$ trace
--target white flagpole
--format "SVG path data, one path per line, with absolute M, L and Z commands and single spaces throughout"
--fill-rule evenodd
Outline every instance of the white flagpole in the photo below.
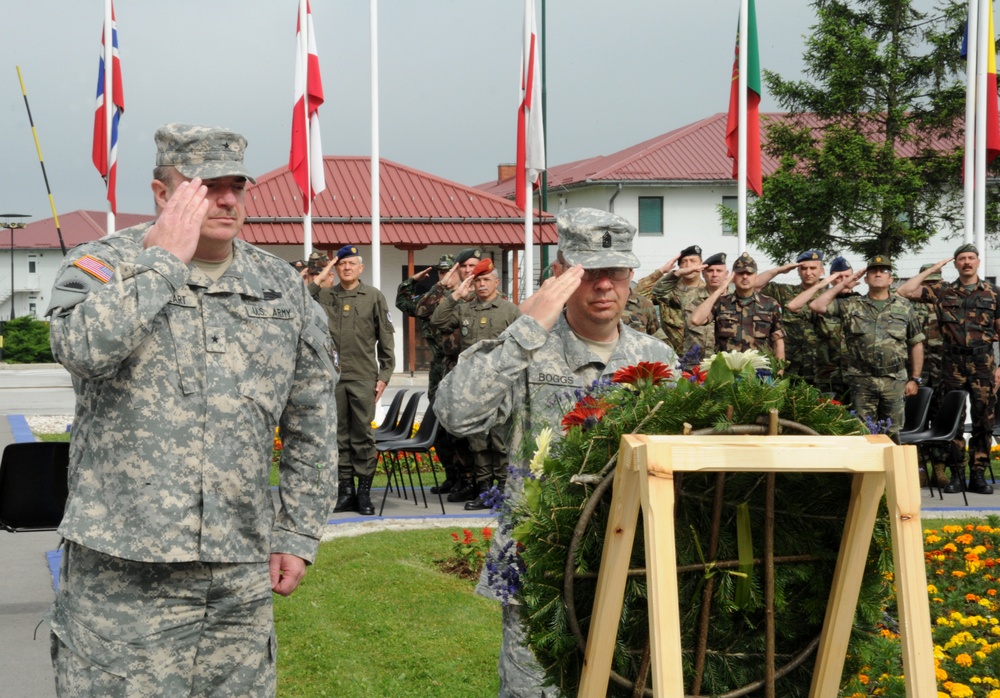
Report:
M 739 20 L 739 31 L 738 104 L 738 177 L 737 181 L 738 193 L 738 253 L 742 254 L 746 249 L 747 205 L 747 75 L 748 65 L 747 50 L 748 14 L 748 0 L 741 0 Z
M 530 115 L 525 115 L 524 124 L 524 133 L 519 135 L 524 138 L 525 146 L 525 170 L 516 174 L 525 180 L 525 232 L 523 262 L 524 281 L 523 288 L 520 293 L 522 298 L 528 298 L 534 292 L 533 275 L 533 212 L 534 204 L 533 185 L 528 174 L 530 169 L 527 165 L 527 153 L 529 146 L 528 140 L 531 130 Z M 531 37 L 535 24 L 535 10 L 533 0 L 525 0 L 525 10 L 522 42 L 523 50 L 527 49 L 530 53 L 522 58 L 522 71 L 528 71 L 528 67 L 536 54 L 531 53 Z M 533 89 L 533 85 L 526 82 L 522 100 L 526 99 Z M 541 105 L 532 104 L 532 109 L 540 109 Z M 533 72 L 532 79 L 538 79 Z M 522 81 L 526 73 L 522 72 Z
M 104 102 L 103 106 L 105 117 L 105 155 L 108 166 L 108 172 L 106 184 L 110 181 L 112 124 L 112 114 L 114 101 L 113 88 L 113 36 L 112 13 L 112 0 L 105 0 L 104 41 L 103 53 L 104 67 Z M 115 230 L 115 216 L 111 208 L 110 202 L 107 202 L 106 235 L 111 235 Z
M 975 175 L 975 222 L 974 226 L 975 234 L 974 241 L 982 255 L 985 251 L 985 204 L 986 182 L 986 134 L 987 74 L 988 64 L 987 60 L 989 21 L 989 0 L 980 0 L 978 10 L 976 84 L 976 118 Z
M 302 74 L 304 81 L 304 120 L 306 171 L 307 175 L 305 191 L 303 195 L 309 210 L 303 215 L 303 242 L 304 258 L 307 262 L 312 251 L 312 201 L 311 197 L 312 187 L 311 152 L 310 141 L 309 86 L 308 70 L 309 62 L 309 41 L 307 7 L 307 0 L 299 0 L 299 54 L 297 58 L 302 68 Z
M 381 284 L 380 215 L 380 181 L 379 118 L 378 69 L 378 57 L 377 0 L 370 0 L 371 64 L 371 109 L 372 115 L 371 132 L 372 142 L 371 165 L 371 258 L 373 286 L 378 289 Z
M 968 7 L 966 58 L 967 62 L 964 169 L 964 239 L 966 243 L 974 242 L 975 226 L 974 212 L 976 131 L 976 76 L 978 25 L 977 21 L 979 0 L 969 0 Z

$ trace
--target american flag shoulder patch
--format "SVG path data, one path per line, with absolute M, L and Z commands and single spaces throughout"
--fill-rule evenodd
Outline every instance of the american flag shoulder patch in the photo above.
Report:
M 98 279 L 103 283 L 107 283 L 111 278 L 115 270 L 91 255 L 85 255 L 72 264 L 92 276 Z

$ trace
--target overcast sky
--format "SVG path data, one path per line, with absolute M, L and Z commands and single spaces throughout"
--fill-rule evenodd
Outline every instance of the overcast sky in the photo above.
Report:
M 154 156 L 153 131 L 169 121 L 229 126 L 249 138 L 247 161 L 250 171 L 261 174 L 287 164 L 293 92 L 296 0 L 116 0 L 126 108 L 119 137 L 119 212 L 151 213 L 150 176 Z M 610 153 L 726 109 L 739 0 L 620 0 L 547 0 L 547 157 L 550 165 Z M 379 4 L 380 156 L 464 184 L 475 185 L 495 177 L 497 163 L 514 161 L 522 0 L 382 0 Z M 37 220 L 51 215 L 14 65 L 21 67 L 58 212 L 105 208 L 103 183 L 90 161 L 103 0 L 0 0 L 0 56 L 0 133 L 3 139 L 0 175 L 0 213 L 27 213 Z M 371 151 L 369 0 L 311 0 L 326 101 L 320 113 L 325 154 L 368 155 Z M 815 20 L 806 0 L 757 0 L 761 66 L 789 77 L 801 77 L 803 38 Z M 774 111 L 776 103 L 765 93 L 762 108 Z

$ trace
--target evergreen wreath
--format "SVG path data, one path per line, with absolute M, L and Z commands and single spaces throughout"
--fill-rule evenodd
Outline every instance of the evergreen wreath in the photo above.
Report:
M 486 562 L 491 582 L 520 603 L 530 645 L 547 674 L 547 682 L 574 696 L 578 685 L 611 498 L 611 480 L 622 434 L 711 433 L 764 433 L 767 412 L 776 409 L 783 427 L 826 435 L 862 435 L 871 431 L 849 411 L 802 381 L 773 378 L 766 356 L 752 352 L 723 352 L 677 379 L 667 366 L 643 362 L 617 372 L 612 379 L 566 396 L 573 405 L 562 421 L 565 437 L 556 442 L 548 428 L 536 436 L 537 449 L 524 476 L 524 496 L 518 506 L 498 505 L 501 531 L 511 531 L 514 540 Z M 762 695 L 766 603 L 760 566 L 764 525 L 764 473 L 717 474 L 685 473 L 676 482 L 676 524 L 685 684 L 694 696 Z M 824 617 L 850 493 L 850 476 L 833 474 L 790 474 L 776 476 L 774 541 L 775 571 L 772 606 L 778 629 L 775 648 L 780 695 L 791 698 L 808 695 L 813 656 Z M 647 695 L 649 653 L 643 530 L 640 516 L 613 659 L 609 696 Z M 865 654 L 863 646 L 875 634 L 890 595 L 891 555 L 887 545 L 874 542 L 869 556 L 850 654 Z M 884 511 L 876 526 L 876 542 L 889 539 Z

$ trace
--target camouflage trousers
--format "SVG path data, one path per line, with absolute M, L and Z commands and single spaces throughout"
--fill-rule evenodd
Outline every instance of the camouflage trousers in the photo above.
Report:
M 968 393 L 971 412 L 972 435 L 968 443 L 970 469 L 982 471 L 989 464 L 996 397 L 994 390 L 994 361 L 991 353 L 977 356 L 945 356 L 942 367 L 942 375 L 937 392 L 941 397 L 953 390 L 963 390 Z M 964 466 L 966 443 L 961 434 L 952 444 L 947 465 L 952 466 Z
M 428 399 L 433 402 L 438 385 L 445 375 L 445 354 L 434 349 L 428 372 Z
M 902 426 L 905 414 L 904 396 L 906 379 L 894 376 L 876 377 L 864 375 L 860 376 L 851 376 L 852 386 L 852 404 L 854 410 L 860 418 L 868 417 L 874 421 L 888 420 L 889 424 L 886 432 L 895 442 Z
M 502 610 L 502 638 L 498 668 L 500 679 L 500 689 L 497 698 L 558 698 L 561 694 L 557 687 L 542 687 L 546 675 L 529 646 L 522 622 L 519 605 L 507 605 Z
M 496 430 L 492 429 L 485 435 L 478 435 L 469 437 L 469 443 L 474 459 L 474 477 L 476 482 L 491 488 L 495 480 L 498 488 L 503 489 L 506 483 L 508 468 L 508 460 L 507 449 L 504 441 Z
M 234 697 L 273 697 L 276 691 L 276 650 L 268 563 L 141 563 L 113 557 L 68 541 L 64 546 L 59 589 L 51 614 L 51 651 L 58 697 L 115 698 L 129 696 L 173 698 L 188 696 Z
M 335 392 L 337 413 L 337 442 L 339 454 L 339 480 L 350 480 L 355 476 L 370 476 L 375 473 L 377 456 L 372 425 L 375 415 L 375 381 L 338 381 Z

